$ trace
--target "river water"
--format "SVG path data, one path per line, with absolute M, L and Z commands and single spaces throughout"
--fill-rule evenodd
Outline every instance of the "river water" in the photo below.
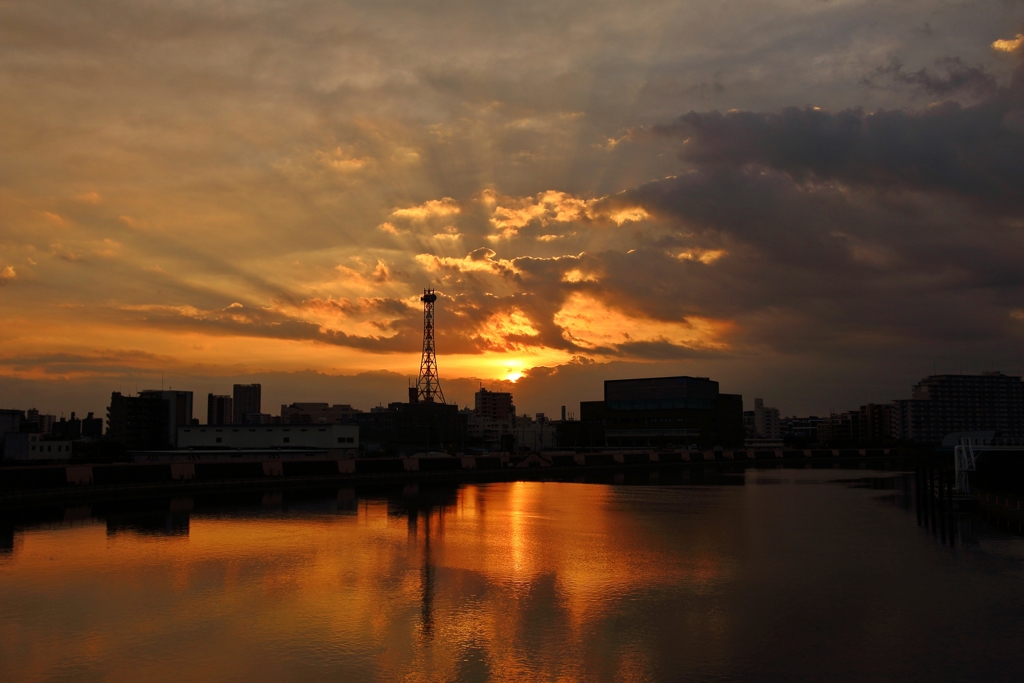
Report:
M 354 488 L 108 503 L 6 513 L 0 553 L 0 678 L 6 681 L 669 681 L 1021 680 L 1024 674 L 1024 540 L 973 515 L 960 515 L 953 545 L 917 522 L 913 474 L 830 470 L 748 470 L 708 481 L 657 473 L 602 483 L 536 482 Z

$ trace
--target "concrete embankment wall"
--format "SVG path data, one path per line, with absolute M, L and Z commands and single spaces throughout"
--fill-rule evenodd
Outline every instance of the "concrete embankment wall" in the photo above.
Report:
M 754 461 L 836 461 L 842 458 L 881 459 L 898 455 L 888 450 L 764 451 L 678 451 L 674 452 L 632 451 L 585 453 L 552 453 L 515 457 L 507 455 L 436 457 L 227 461 L 49 465 L 0 467 L 0 499 L 14 499 L 32 495 L 99 490 L 227 484 L 391 476 L 410 476 L 497 472 L 513 473 L 520 468 L 547 468 L 551 471 L 692 463 L 738 463 Z

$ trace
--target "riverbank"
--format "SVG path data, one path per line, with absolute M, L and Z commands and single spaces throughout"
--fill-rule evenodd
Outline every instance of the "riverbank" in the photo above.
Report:
M 707 451 L 699 452 L 611 451 L 591 453 L 551 453 L 522 455 L 454 456 L 430 456 L 403 458 L 329 458 L 317 453 L 302 459 L 283 460 L 234 458 L 215 461 L 45 465 L 0 467 L 0 506 L 15 506 L 50 500 L 87 500 L 99 497 L 129 497 L 274 487 L 297 487 L 385 479 L 391 480 L 454 479 L 468 481 L 506 481 L 522 479 L 565 479 L 592 472 L 618 472 L 643 471 L 654 473 L 671 470 L 727 473 L 731 470 L 741 471 L 751 466 L 867 469 L 891 469 L 898 463 L 909 463 L 921 458 L 917 453 L 883 449 L 856 451 Z

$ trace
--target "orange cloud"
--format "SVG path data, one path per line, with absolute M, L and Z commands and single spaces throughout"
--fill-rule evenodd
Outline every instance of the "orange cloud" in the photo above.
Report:
M 395 336 L 398 332 L 394 325 L 406 313 L 401 304 L 388 308 L 388 300 L 377 297 L 359 297 L 353 301 L 345 298 L 335 299 L 329 297 L 307 299 L 296 305 L 278 305 L 272 309 L 289 317 L 318 325 L 321 331 L 342 331 L 348 334 L 379 339 L 387 339 Z
M 728 254 L 725 250 L 715 250 L 696 248 L 692 248 L 677 254 L 676 259 L 694 261 L 706 264 L 711 264 Z
M 5 284 L 17 278 L 16 270 L 11 266 L 5 266 L 0 272 L 0 284 Z
M 597 282 L 598 278 L 593 274 L 584 272 L 579 269 L 571 269 L 564 274 L 562 280 L 564 282 L 570 283 L 589 282 Z
M 121 306 L 120 310 L 128 311 L 143 312 L 171 313 L 186 317 L 199 317 L 201 314 L 200 310 L 193 306 L 187 305 L 176 306 L 170 305 L 144 304 L 146 305 L 129 305 Z
M 540 334 L 527 315 L 520 308 L 514 308 L 506 312 L 500 312 L 492 314 L 479 329 L 477 337 L 487 343 L 488 346 L 494 349 L 509 350 L 522 350 L 524 345 L 517 342 L 510 342 L 508 337 L 535 337 Z
M 66 221 L 60 215 L 50 212 L 46 211 L 42 211 L 41 214 L 44 219 L 53 224 L 62 227 L 66 225 Z
M 376 286 L 393 281 L 391 270 L 383 260 L 378 259 L 372 269 L 365 265 L 361 259 L 355 259 L 355 263 L 363 268 L 359 270 L 342 265 L 335 266 L 340 278 L 345 284 L 358 286 L 363 288 Z
M 413 220 L 424 220 L 436 217 L 443 217 L 455 215 L 461 213 L 461 208 L 455 200 L 449 197 L 445 197 L 439 200 L 430 200 L 420 205 L 402 209 L 396 209 L 392 211 L 391 216 L 398 218 Z
M 353 172 L 361 170 L 372 164 L 373 159 L 366 157 L 356 157 L 344 151 L 340 146 L 335 149 L 327 152 L 321 151 L 316 153 L 316 157 L 319 162 L 325 166 L 333 170 L 345 173 Z
M 627 222 L 634 222 L 651 218 L 646 210 L 639 206 L 615 207 L 606 206 L 608 197 L 582 199 L 564 192 L 550 190 L 531 197 L 520 198 L 500 197 L 493 192 L 485 193 L 483 200 L 485 204 L 495 204 L 490 221 L 493 227 L 499 231 L 498 238 L 509 238 L 515 236 L 520 229 L 535 221 L 542 225 L 579 221 L 608 221 L 620 225 Z
M 133 229 L 142 229 L 148 227 L 148 222 L 134 218 L 134 217 L 126 215 L 122 215 L 118 218 L 123 224 Z
M 1017 34 L 1015 38 L 1011 39 L 1002 39 L 994 41 L 991 45 L 992 48 L 998 51 L 1007 52 L 1015 52 L 1021 50 L 1022 46 L 1024 46 L 1024 34 Z
M 464 273 L 471 272 L 481 272 L 504 276 L 520 274 L 520 270 L 515 266 L 514 261 L 503 259 L 494 259 L 496 252 L 487 248 L 482 248 L 473 251 L 464 258 L 442 257 L 431 254 L 419 254 L 414 258 L 429 271 L 452 270 Z
M 731 322 L 699 317 L 689 317 L 679 321 L 664 321 L 641 315 L 630 314 L 612 307 L 590 295 L 578 292 L 571 295 L 562 307 L 554 316 L 553 320 L 563 331 L 563 337 L 578 346 L 589 349 L 616 347 L 624 344 L 642 342 L 665 342 L 681 347 L 720 349 L 729 347 L 723 338 L 732 326 Z

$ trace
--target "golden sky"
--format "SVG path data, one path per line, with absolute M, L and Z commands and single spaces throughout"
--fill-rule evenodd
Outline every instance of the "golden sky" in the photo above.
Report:
M 270 403 L 317 399 L 368 405 L 402 398 L 402 384 L 419 369 L 422 288 L 438 289 L 438 363 L 456 401 L 468 402 L 475 381 L 518 380 L 529 412 L 598 397 L 603 377 L 684 374 L 720 378 L 724 389 L 795 410 L 894 398 L 932 368 L 1020 371 L 1024 314 L 1019 182 L 1024 176 L 1020 59 L 1024 6 L 992 0 L 955 3 L 916 0 L 885 8 L 866 1 L 686 2 L 364 3 L 311 0 L 211 2 L 57 1 L 0 4 L 0 387 L 7 407 L 101 411 L 111 390 L 154 387 L 162 375 L 173 387 L 224 393 L 232 381 L 263 381 Z M 313 389 L 301 373 L 316 373 L 325 388 Z

